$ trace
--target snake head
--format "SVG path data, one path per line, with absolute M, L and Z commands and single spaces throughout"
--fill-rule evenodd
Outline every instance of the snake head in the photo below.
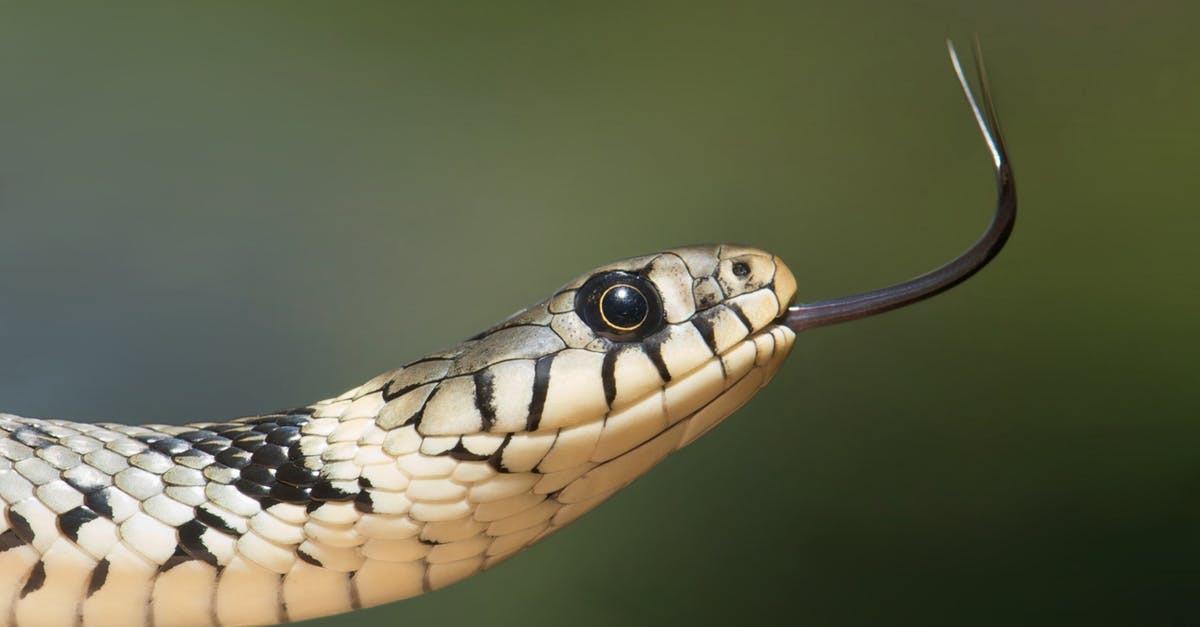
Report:
M 576 278 L 545 299 L 445 353 L 412 365 L 416 370 L 440 372 L 437 389 L 432 389 L 420 415 L 407 418 L 426 436 L 468 435 L 474 433 L 551 433 L 567 429 L 589 429 L 604 433 L 630 421 L 624 428 L 649 436 L 670 427 L 719 397 L 747 373 L 786 352 L 793 336 L 778 324 L 795 292 L 795 277 L 777 256 L 756 249 L 723 244 L 674 249 L 605 265 Z M 600 452 L 576 453 L 582 462 L 626 448 L 597 445 Z
M 778 257 L 757 249 L 727 245 L 709 245 L 674 249 L 609 264 L 579 276 L 548 297 L 448 351 L 419 360 L 368 385 L 381 386 L 386 403 L 376 421 L 385 430 L 412 428 L 423 440 L 421 451 L 488 463 L 499 472 L 559 474 L 561 495 L 573 501 L 612 493 L 675 450 L 694 440 L 744 403 L 774 374 L 792 345 L 795 333 L 782 323 L 795 291 L 794 275 Z M 636 458 L 634 463 L 583 490 L 579 481 L 623 458 Z

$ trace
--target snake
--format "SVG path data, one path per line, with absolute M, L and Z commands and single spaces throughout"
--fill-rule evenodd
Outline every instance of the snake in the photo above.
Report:
M 998 192 L 995 214 L 983 236 L 958 258 L 929 273 L 893 286 L 843 298 L 796 304 L 797 278 L 778 256 L 760 249 L 728 244 L 676 248 L 599 267 L 572 280 L 545 299 L 453 347 L 418 359 L 338 395 L 306 406 L 223 422 L 137 426 L 0 415 L 0 619 L 6 625 L 61 627 L 265 625 L 336 614 L 427 593 L 486 570 L 577 519 L 673 453 L 707 433 L 755 395 L 777 373 L 800 331 L 868 316 L 926 299 L 965 280 L 994 258 L 1012 231 L 1016 207 L 1015 185 L 979 56 L 976 63 L 984 108 L 979 106 L 950 43 L 952 65 L 992 157 Z

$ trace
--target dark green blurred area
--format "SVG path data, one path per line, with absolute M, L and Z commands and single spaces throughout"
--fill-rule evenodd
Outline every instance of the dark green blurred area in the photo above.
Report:
M 28 416 L 147 422 L 223 419 L 324 398 L 487 326 L 595 265 L 634 254 L 696 242 L 733 241 L 769 248 L 790 262 L 805 300 L 844 295 L 906 278 L 951 258 L 982 230 L 994 200 L 988 160 L 945 58 L 943 38 L 982 37 L 1023 200 L 1015 236 L 997 262 L 968 283 L 931 302 L 871 320 L 805 333 L 776 382 L 728 422 L 568 529 L 492 571 L 434 594 L 312 625 L 930 625 L 1200 625 L 1199 411 L 1196 169 L 1200 103 L 1200 4 L 1192 2 L 929 2 L 906 3 L 485 3 L 419 10 L 389 4 L 1 5 L 0 18 L 0 397 L 3 409 Z

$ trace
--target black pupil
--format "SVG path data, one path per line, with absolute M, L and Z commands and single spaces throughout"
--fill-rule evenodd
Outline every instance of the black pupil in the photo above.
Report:
M 602 316 L 607 323 L 615 329 L 624 330 L 636 329 L 644 322 L 648 314 L 649 307 L 645 296 L 637 289 L 629 285 L 619 284 L 608 289 L 601 297 L 600 308 Z

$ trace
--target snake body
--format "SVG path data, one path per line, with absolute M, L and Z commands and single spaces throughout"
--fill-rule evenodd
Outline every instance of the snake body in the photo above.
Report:
M 621 262 L 586 273 L 541 302 L 449 350 L 425 357 L 332 398 L 297 409 L 217 423 L 133 426 L 0 416 L 0 623 L 27 626 L 169 626 L 270 624 L 322 616 L 401 599 L 445 586 L 494 565 L 567 524 L 721 421 L 771 379 L 792 345 L 794 332 L 782 323 L 796 286 L 793 275 L 777 257 L 759 250 L 730 246 L 681 248 Z
M 297 409 L 219 423 L 131 426 L 0 416 L 0 623 L 29 627 L 230 626 L 269 624 L 322 616 L 401 599 L 445 586 L 482 571 L 569 523 L 720 422 L 772 379 L 800 330 L 871 316 L 929 298 L 965 281 L 997 255 L 1012 230 L 1016 213 L 1015 183 L 978 58 L 983 107 L 976 102 L 951 43 L 950 58 L 992 158 L 998 194 L 994 219 L 979 240 L 955 260 L 906 282 L 851 296 L 790 306 L 797 282 L 779 258 L 758 249 L 724 245 L 680 248 L 604 266 L 575 279 L 546 299 L 452 348 L 409 363 L 337 396 Z

